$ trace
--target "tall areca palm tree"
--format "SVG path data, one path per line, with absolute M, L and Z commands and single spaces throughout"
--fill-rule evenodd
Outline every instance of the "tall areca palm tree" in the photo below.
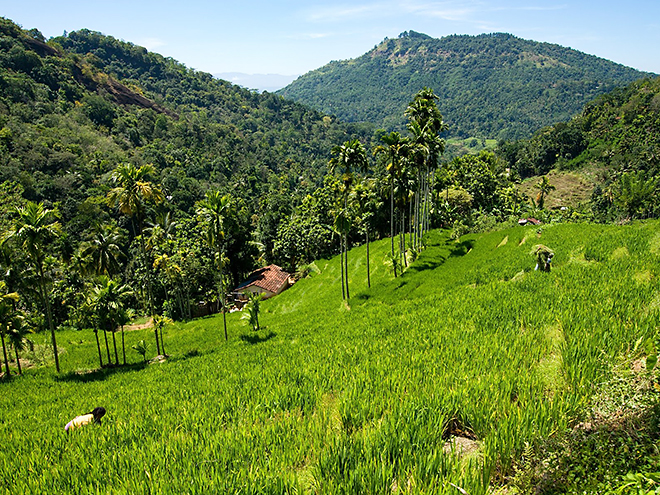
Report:
M 354 172 L 358 172 L 366 174 L 368 171 L 368 162 L 365 150 L 361 142 L 357 139 L 347 141 L 342 145 L 335 146 L 331 151 L 334 156 L 329 160 L 329 169 L 331 173 L 340 172 L 343 186 L 342 194 L 344 206 L 338 224 L 343 231 L 343 258 L 345 266 L 342 264 L 342 280 L 345 280 L 345 290 L 346 298 L 350 299 L 348 279 L 348 232 L 350 228 L 348 209 L 348 199 L 354 179 Z
M 50 301 L 48 296 L 47 279 L 44 268 L 47 255 L 46 248 L 48 243 L 58 235 L 61 227 L 57 219 L 59 214 L 57 210 L 45 208 L 42 203 L 29 202 L 23 207 L 17 208 L 18 216 L 14 228 L 3 242 L 14 240 L 28 257 L 38 275 L 39 283 L 39 293 L 45 308 L 47 323 L 51 334 L 56 370 L 59 374 L 60 369 L 57 345 Z
M 141 249 L 147 275 L 147 296 L 150 314 L 153 318 L 155 313 L 151 277 L 151 264 L 146 261 L 147 254 L 143 234 L 144 221 L 145 221 L 148 203 L 161 203 L 164 199 L 164 195 L 160 187 L 149 180 L 156 175 L 155 167 L 149 164 L 138 167 L 130 164 L 121 164 L 113 171 L 112 178 L 115 186 L 108 194 L 108 203 L 118 208 L 119 212 L 131 218 L 135 235 L 139 236 Z M 158 355 L 160 353 L 160 345 L 157 331 L 155 331 Z
M 386 169 L 390 177 L 390 216 L 391 238 L 391 251 L 390 256 L 394 258 L 394 238 L 395 234 L 394 213 L 395 178 L 400 174 L 404 162 L 407 158 L 410 152 L 410 141 L 394 131 L 389 134 L 382 135 L 380 139 L 384 144 L 377 146 L 374 150 L 375 155 L 385 156 L 386 160 Z M 396 277 L 396 267 L 394 273 Z
M 436 167 L 440 155 L 444 152 L 445 144 L 444 140 L 440 138 L 440 134 L 448 128 L 437 106 L 438 97 L 434 94 L 433 90 L 425 87 L 416 94 L 413 100 L 408 106 L 405 113 L 409 120 L 408 129 L 412 136 L 412 141 L 415 145 L 417 150 L 417 157 L 416 164 L 419 187 L 416 193 L 416 228 L 417 243 L 416 248 L 420 249 L 422 236 L 429 226 L 430 192 L 429 178 Z
M 233 212 L 234 206 L 234 202 L 230 194 L 223 195 L 216 190 L 206 192 L 206 197 L 198 204 L 197 213 L 203 220 L 206 225 L 206 234 L 205 239 L 209 247 L 215 251 L 215 259 L 218 266 L 219 273 L 218 294 L 223 315 L 223 319 L 225 339 L 228 340 L 225 305 L 224 278 L 223 268 L 225 255 L 225 223 L 228 218 Z

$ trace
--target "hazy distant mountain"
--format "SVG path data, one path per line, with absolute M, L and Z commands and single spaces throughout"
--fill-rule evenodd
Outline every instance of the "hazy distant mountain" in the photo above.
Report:
M 274 92 L 286 86 L 296 79 L 298 75 L 263 74 L 248 74 L 236 72 L 227 72 L 223 73 L 214 74 L 214 77 L 225 80 L 249 89 L 255 89 L 261 92 L 265 91 Z
M 349 122 L 369 121 L 387 129 L 404 127 L 403 112 L 415 93 L 425 86 L 432 88 L 439 97 L 438 105 L 450 127 L 450 135 L 461 137 L 519 138 L 528 136 L 541 127 L 569 119 L 597 96 L 649 74 L 559 45 L 524 40 L 509 34 L 499 33 L 475 36 L 454 35 L 436 39 L 412 31 L 401 34 L 398 39 L 386 39 L 367 53 L 356 59 L 332 62 L 300 77 L 278 93 Z

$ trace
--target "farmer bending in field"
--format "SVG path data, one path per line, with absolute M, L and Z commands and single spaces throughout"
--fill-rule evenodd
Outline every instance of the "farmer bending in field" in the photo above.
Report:
M 106 411 L 103 407 L 97 407 L 92 411 L 84 415 L 78 416 L 65 425 L 65 431 L 69 432 L 70 429 L 74 429 L 81 426 L 86 425 L 93 422 L 97 424 L 101 424 L 101 418 L 105 415 Z
M 535 253 L 537 258 L 537 264 L 534 271 L 540 270 L 546 272 L 550 272 L 551 268 L 551 264 L 554 254 L 552 250 L 546 246 L 542 245 L 538 245 Z

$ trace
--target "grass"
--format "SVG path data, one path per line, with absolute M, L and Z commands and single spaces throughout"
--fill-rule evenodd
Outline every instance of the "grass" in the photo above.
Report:
M 171 326 L 164 330 L 168 361 L 145 365 L 130 346 L 143 338 L 154 347 L 151 329 L 126 332 L 129 367 L 97 370 L 96 345 L 92 331 L 60 331 L 62 376 L 56 376 L 51 367 L 34 367 L 23 377 L 0 384 L 0 493 L 361 493 L 458 493 L 456 485 L 472 494 L 486 493 L 514 475 L 516 463 L 526 448 L 573 426 L 620 356 L 629 354 L 637 341 L 654 340 L 660 319 L 657 297 L 660 256 L 657 249 L 657 221 L 626 226 L 578 225 L 544 226 L 538 238 L 536 226 L 468 236 L 455 243 L 442 232 L 430 233 L 427 248 L 401 278 L 393 278 L 382 263 L 389 248 L 388 239 L 372 244 L 372 289 L 366 287 L 364 245 L 350 251 L 351 301 L 341 302 L 339 259 L 317 260 L 318 272 L 262 305 L 260 333 L 249 331 L 236 313 L 228 315 L 230 339 L 225 343 L 221 317 L 209 317 Z M 102 405 L 108 412 L 102 425 L 65 434 L 63 427 L 71 418 Z M 556 254 L 551 274 L 534 272 L 533 246 L 539 242 L 552 247 Z M 479 441 L 478 454 L 463 458 L 442 448 L 454 436 L 464 436 Z

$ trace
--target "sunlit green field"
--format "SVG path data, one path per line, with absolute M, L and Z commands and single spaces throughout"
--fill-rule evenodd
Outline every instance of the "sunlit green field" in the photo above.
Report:
M 221 317 L 205 318 L 165 328 L 167 362 L 144 365 L 130 346 L 142 338 L 155 347 L 150 329 L 126 332 L 129 367 L 97 371 L 96 345 L 92 331 L 58 333 L 63 373 L 57 377 L 52 366 L 29 368 L 24 375 L 0 384 L 0 494 L 49 493 L 458 493 L 457 486 L 473 495 L 489 491 L 509 474 L 526 443 L 570 425 L 599 382 L 607 378 L 609 366 L 640 339 L 653 338 L 660 321 L 660 235 L 657 221 L 630 226 L 563 225 L 517 228 L 502 232 L 467 236 L 456 243 L 437 231 L 429 236 L 427 249 L 402 277 L 394 279 L 382 262 L 389 248 L 389 239 L 372 244 L 372 289 L 366 289 L 365 246 L 350 251 L 351 303 L 342 303 L 338 259 L 317 261 L 318 272 L 262 306 L 260 333 L 252 333 L 236 313 L 228 316 L 230 340 L 225 343 Z M 89 426 L 66 435 L 64 425 L 75 416 L 102 405 L 108 412 L 101 426 Z M 556 251 L 552 273 L 534 272 L 533 246 L 542 242 Z M 463 457 L 445 443 L 454 435 L 478 441 L 478 451 Z M 36 335 L 36 343 L 44 343 L 46 336 Z

